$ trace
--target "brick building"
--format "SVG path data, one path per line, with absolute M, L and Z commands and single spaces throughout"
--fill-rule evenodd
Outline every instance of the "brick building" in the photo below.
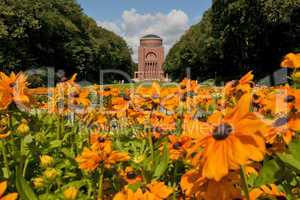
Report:
M 143 36 L 140 40 L 140 44 L 138 52 L 138 70 L 135 74 L 135 79 L 133 79 L 137 81 L 150 80 L 158 80 L 162 81 L 166 79 L 165 78 L 164 73 L 162 68 L 164 60 L 164 53 L 163 40 L 159 36 L 151 34 Z

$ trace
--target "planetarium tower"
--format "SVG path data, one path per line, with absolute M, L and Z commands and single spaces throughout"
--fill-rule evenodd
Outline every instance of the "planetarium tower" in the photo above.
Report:
M 138 70 L 135 74 L 135 80 L 139 81 L 150 80 L 161 80 L 159 81 L 165 80 L 165 78 L 164 73 L 162 68 L 164 60 L 164 55 L 163 40 L 159 36 L 151 34 L 143 36 L 140 40 L 140 44 L 138 52 Z

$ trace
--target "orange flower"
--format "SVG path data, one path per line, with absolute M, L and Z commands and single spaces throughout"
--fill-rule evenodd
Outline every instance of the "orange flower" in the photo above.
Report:
M 0 109 L 7 109 L 8 106 L 13 102 L 21 104 L 28 103 L 29 103 L 29 97 L 26 93 L 27 88 L 27 84 L 26 79 L 27 81 L 27 76 L 22 73 L 18 73 L 16 76 L 13 72 L 8 76 L 0 71 Z
M 227 97 L 231 97 L 231 95 L 233 95 L 237 97 L 239 100 L 239 97 L 243 95 L 244 93 L 249 92 L 252 87 L 253 82 L 252 81 L 254 77 L 253 73 L 252 75 L 252 70 L 245 75 L 238 81 L 237 80 L 228 82 L 225 86 L 224 88 L 224 92 Z
M 284 59 L 281 64 L 281 67 L 288 68 L 293 68 L 297 69 L 300 68 L 300 53 L 296 54 L 292 53 L 287 54 L 284 58 Z
M 87 171 L 93 171 L 98 167 L 100 160 L 101 162 L 101 157 L 97 151 L 94 151 L 89 149 L 85 147 L 83 150 L 82 154 L 76 158 L 76 160 L 79 164 L 79 167 Z
M 101 138 L 98 142 L 94 143 L 91 148 L 91 149 L 85 147 L 81 155 L 76 158 L 76 160 L 79 164 L 79 167 L 84 170 L 89 171 L 94 171 L 99 165 L 99 164 L 103 163 L 105 167 L 109 168 L 110 167 L 118 162 L 125 161 L 129 159 L 129 157 L 127 153 L 119 152 L 112 150 L 111 141 L 105 141 L 105 139 Z
M 0 182 L 0 200 L 16 200 L 18 196 L 18 194 L 16 193 L 11 193 L 4 196 L 4 192 L 6 191 L 7 187 L 7 183 L 5 180 L 4 182 Z
M 269 184 L 271 185 L 264 185 L 259 188 L 256 188 L 250 191 L 249 196 L 250 194 L 250 200 L 255 200 L 260 198 L 261 197 L 266 197 L 264 198 L 271 197 L 277 197 L 277 199 L 282 199 L 279 197 L 285 197 L 285 194 L 279 190 L 277 186 L 273 184 Z M 286 198 L 281 198 L 284 199 Z
M 142 177 L 135 172 L 132 167 L 126 167 L 126 168 L 123 172 L 122 170 L 120 174 L 124 180 L 126 180 L 127 183 L 132 185 L 142 181 Z
M 179 136 L 179 137 L 175 135 L 169 135 L 168 138 L 170 142 L 168 145 L 169 153 L 171 159 L 173 160 L 177 160 L 181 158 L 185 155 L 188 145 L 189 147 L 190 138 L 186 136 Z
M 236 173 L 231 173 L 227 176 L 223 177 L 220 181 L 209 180 L 204 177 L 202 177 L 202 173 L 196 169 L 192 169 L 182 176 L 181 179 L 180 185 L 183 191 L 186 196 L 186 199 L 193 199 L 218 200 L 241 199 L 242 197 L 241 191 L 239 186 L 240 182 L 239 175 Z
M 2 134 L 0 134 L 0 139 L 4 139 L 8 137 L 9 136 L 11 132 L 9 130 L 9 132 Z
M 154 181 L 152 182 L 146 186 L 147 188 L 145 195 L 146 199 L 151 199 L 158 200 L 167 199 L 170 194 L 172 194 L 173 190 L 164 184 L 163 182 Z
M 139 188 L 135 191 L 133 191 L 127 186 L 125 186 L 125 188 L 114 196 L 113 200 L 163 200 L 168 198 L 173 191 L 172 189 L 166 186 L 163 182 L 154 181 L 151 183 L 146 185 L 143 189 Z
M 234 109 L 227 113 L 223 119 L 221 114 L 217 113 L 208 120 L 214 128 L 212 132 L 199 139 L 198 145 L 203 146 L 203 155 L 200 160 L 203 165 L 203 176 L 218 181 L 228 174 L 230 169 L 239 169 L 241 165 L 245 165 L 251 163 L 251 161 L 260 161 L 264 158 L 265 148 L 264 138 L 261 135 L 267 130 L 267 126 L 258 118 L 256 114 L 249 112 L 250 99 L 250 95 L 246 93 L 240 100 Z

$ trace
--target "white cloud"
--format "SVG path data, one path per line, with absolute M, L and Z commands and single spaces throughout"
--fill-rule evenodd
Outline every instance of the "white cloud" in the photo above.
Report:
M 120 35 L 127 41 L 128 45 L 132 48 L 134 53 L 133 58 L 136 62 L 138 57 L 137 52 L 139 44 L 139 38 L 146 34 L 154 34 L 158 35 L 163 38 L 164 42 L 165 50 L 166 54 L 172 46 L 189 27 L 189 18 L 186 13 L 180 10 L 173 10 L 166 14 L 158 12 L 159 13 L 147 13 L 143 14 L 139 13 L 134 9 L 129 10 L 125 10 L 122 15 L 122 19 L 121 22 L 103 21 L 98 21 L 98 25 L 110 30 Z

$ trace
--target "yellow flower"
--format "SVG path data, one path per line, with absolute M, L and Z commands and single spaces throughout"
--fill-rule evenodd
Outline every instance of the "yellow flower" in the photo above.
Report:
M 54 162 L 54 161 L 53 157 L 47 155 L 44 155 L 40 156 L 40 159 L 42 167 L 46 168 L 52 166 Z
M 299 71 L 295 71 L 291 76 L 293 80 L 293 81 L 298 82 L 300 82 L 300 71 L 298 70 Z
M 281 67 L 286 68 L 292 68 L 296 69 L 300 68 L 300 53 L 296 54 L 292 53 L 288 53 L 290 54 L 287 54 L 281 64 Z
M 50 180 L 54 180 L 59 174 L 57 170 L 53 168 L 49 168 L 45 171 L 43 172 L 45 173 L 43 173 L 46 178 Z
M 17 132 L 18 132 L 23 135 L 27 134 L 30 130 L 29 125 L 28 127 L 28 123 L 24 118 L 21 122 L 21 123 L 17 128 Z
M 33 179 L 33 184 L 35 188 L 40 188 L 44 186 L 44 179 L 42 177 L 38 177 Z
M 75 200 L 77 196 L 78 192 L 78 189 L 74 187 L 70 187 L 64 191 L 64 195 L 65 199 L 70 200 Z

